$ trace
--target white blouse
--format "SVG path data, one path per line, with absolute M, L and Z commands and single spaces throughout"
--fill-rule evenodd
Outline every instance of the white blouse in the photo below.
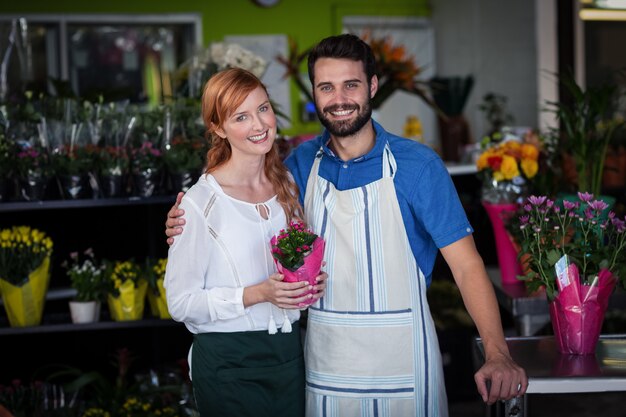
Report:
M 184 218 L 186 222 L 182 234 L 176 237 L 174 243 L 170 246 L 164 284 L 169 312 L 174 320 L 183 322 L 191 333 L 248 331 L 255 330 L 267 330 L 271 319 L 275 321 L 277 327 L 281 327 L 286 317 L 292 323 L 299 319 L 299 310 L 283 310 L 267 302 L 243 308 L 243 288 L 260 283 L 276 271 L 270 251 L 270 238 L 286 227 L 286 216 L 276 196 L 263 203 L 254 204 L 238 200 L 227 195 L 212 175 L 203 175 L 186 193 L 180 205 L 185 211 Z M 259 206 L 264 206 L 269 215 L 265 220 L 259 213 Z

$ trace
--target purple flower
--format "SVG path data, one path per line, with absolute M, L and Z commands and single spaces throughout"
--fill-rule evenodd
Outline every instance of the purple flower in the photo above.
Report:
M 601 200 L 595 200 L 588 203 L 590 208 L 594 210 L 600 211 L 600 212 L 608 208 L 608 204 Z
M 590 202 L 593 198 L 594 197 L 593 194 L 587 192 L 581 193 L 582 192 L 578 192 L 578 195 L 579 199 L 585 202 Z
M 563 200 L 563 205 L 566 210 L 573 210 L 577 209 L 579 205 L 578 202 L 572 202 L 567 200 Z
M 538 196 L 538 197 L 533 195 L 533 196 L 528 197 L 528 201 L 533 205 L 535 206 L 539 206 L 543 204 L 547 199 L 547 197 L 545 196 Z

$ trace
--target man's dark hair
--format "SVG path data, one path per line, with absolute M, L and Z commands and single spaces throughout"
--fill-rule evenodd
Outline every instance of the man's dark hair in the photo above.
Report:
M 369 45 L 359 37 L 352 34 L 344 34 L 328 37 L 322 40 L 309 52 L 308 59 L 308 70 L 309 78 L 314 88 L 314 68 L 316 61 L 320 58 L 340 58 L 353 60 L 362 62 L 367 78 L 368 85 L 370 84 L 371 78 L 375 75 L 376 63 L 374 55 Z

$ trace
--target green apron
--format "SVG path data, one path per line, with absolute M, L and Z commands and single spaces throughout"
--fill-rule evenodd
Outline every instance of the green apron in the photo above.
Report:
M 206 333 L 194 335 L 191 359 L 191 371 L 194 395 L 201 417 L 265 417 L 300 417 L 304 415 L 304 364 L 299 325 L 296 321 L 292 333 L 278 333 L 271 335 L 265 330 L 260 331 L 225 333 Z

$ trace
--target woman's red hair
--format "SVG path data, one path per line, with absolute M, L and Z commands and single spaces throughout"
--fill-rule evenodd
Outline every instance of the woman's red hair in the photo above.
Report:
M 222 138 L 216 134 L 216 130 L 222 127 L 227 118 L 242 104 L 251 92 L 260 86 L 267 94 L 267 89 L 257 77 L 248 71 L 240 68 L 230 68 L 222 71 L 213 76 L 205 86 L 202 98 L 202 115 L 204 123 L 207 128 L 207 138 L 210 142 L 211 146 L 207 154 L 207 161 L 204 173 L 209 174 L 224 164 L 231 158 L 232 150 L 228 140 Z M 297 185 L 291 180 L 288 171 L 279 156 L 277 145 L 275 142 L 270 150 L 265 156 L 265 174 L 272 185 L 278 200 L 284 210 L 288 220 L 302 219 L 302 209 L 297 199 L 298 193 Z

